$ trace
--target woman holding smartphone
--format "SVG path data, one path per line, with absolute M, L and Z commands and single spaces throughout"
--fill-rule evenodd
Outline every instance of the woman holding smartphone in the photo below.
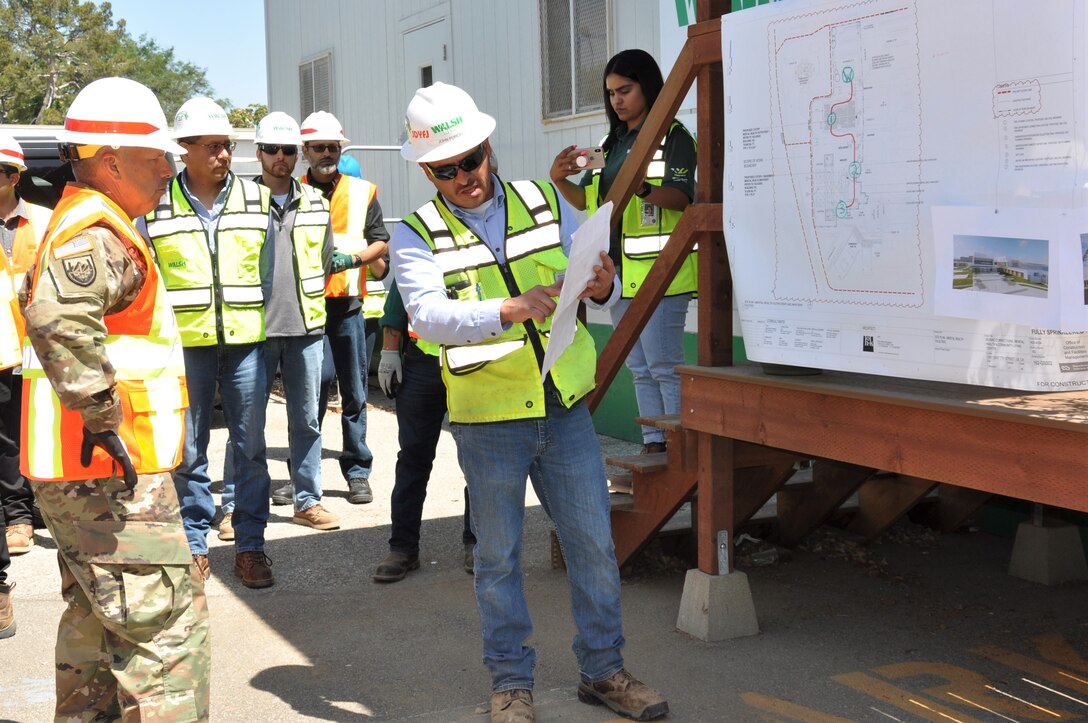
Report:
M 621 226 L 613 230 L 609 252 L 621 277 L 622 299 L 612 307 L 613 323 L 618 324 L 665 245 L 683 210 L 695 199 L 696 142 L 684 125 L 674 119 L 655 153 L 644 179 L 624 210 Z M 658 65 L 647 52 L 633 48 L 614 55 L 606 64 L 603 81 L 605 107 L 610 129 L 602 144 L 605 157 L 604 168 L 590 168 L 577 185 L 569 179 L 586 168 L 586 152 L 573 145 L 565 148 L 555 157 L 550 172 L 551 180 L 570 204 L 593 214 L 606 197 L 664 84 Z M 685 261 L 625 361 L 633 376 L 640 416 L 678 415 L 681 385 L 673 367 L 684 363 L 683 336 L 687 308 L 697 288 L 696 253 L 692 253 Z M 643 426 L 643 453 L 665 452 L 664 432 L 658 428 Z

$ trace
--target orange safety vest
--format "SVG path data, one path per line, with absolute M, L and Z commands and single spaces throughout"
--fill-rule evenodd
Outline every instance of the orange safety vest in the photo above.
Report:
M 22 201 L 28 217 L 19 216 L 10 259 L 10 271 L 14 279 L 16 292 L 21 288 L 25 274 L 36 261 L 40 245 L 46 231 L 52 212 L 49 208 Z
M 0 370 L 5 370 L 22 364 L 22 342 L 24 334 L 23 319 L 14 285 L 10 267 L 5 254 L 0 252 Z
M 41 280 L 44 254 L 82 253 L 76 236 L 94 225 L 107 227 L 143 259 L 147 275 L 141 290 L 128 308 L 104 316 L 107 335 L 102 344 L 114 370 L 114 377 L 123 415 L 118 433 L 138 474 L 170 471 L 180 462 L 184 437 L 184 415 L 188 403 L 181 338 L 162 280 L 146 244 L 123 211 L 106 196 L 94 190 L 68 186 L 55 210 L 40 251 L 39 267 L 30 290 L 31 300 Z M 113 459 L 96 446 L 90 465 L 85 468 L 80 462 L 83 423 L 81 413 L 63 407 L 29 341 L 24 344 L 21 449 L 20 471 L 28 478 L 43 481 L 62 481 L 108 478 L 120 473 Z M 76 249 L 65 248 L 70 241 Z
M 330 217 L 335 251 L 346 254 L 360 254 L 366 250 L 367 241 L 364 235 L 369 205 L 376 196 L 377 187 L 369 181 L 341 174 L 334 189 L 330 203 Z M 325 297 L 366 296 L 365 266 L 328 275 L 325 288 Z M 309 177 L 307 173 L 300 181 L 306 184 Z

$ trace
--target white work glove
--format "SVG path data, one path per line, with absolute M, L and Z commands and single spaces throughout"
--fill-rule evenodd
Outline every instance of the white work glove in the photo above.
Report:
M 395 398 L 400 386 L 403 375 L 400 352 L 396 350 L 382 349 L 377 372 L 380 387 L 389 398 Z

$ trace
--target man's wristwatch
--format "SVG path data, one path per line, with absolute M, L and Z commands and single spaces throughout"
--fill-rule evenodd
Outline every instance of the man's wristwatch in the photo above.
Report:
M 635 193 L 636 196 L 640 198 L 644 198 L 650 194 L 651 190 L 651 186 L 645 181 L 643 181 L 641 186 Z

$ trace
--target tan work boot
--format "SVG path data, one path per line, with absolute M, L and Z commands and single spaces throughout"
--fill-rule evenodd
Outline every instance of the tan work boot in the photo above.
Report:
M 236 553 L 234 572 L 241 580 L 243 585 L 250 588 L 263 588 L 272 586 L 275 582 L 270 567 L 272 562 L 262 550 Z
M 645 721 L 663 717 L 668 714 L 668 703 L 661 693 L 640 682 L 624 669 L 607 679 L 593 683 L 581 681 L 578 687 L 578 697 L 581 702 L 596 705 L 605 705 L 620 715 L 634 720 Z
M 0 639 L 12 637 L 16 631 L 16 624 L 11 596 L 11 592 L 15 586 L 13 583 L 5 586 L 0 587 Z
M 498 692 L 493 692 L 490 697 L 490 717 L 491 723 L 533 723 L 535 718 L 531 691 L 526 689 L 514 689 Z
M 316 504 L 300 512 L 295 512 L 292 519 L 295 524 L 304 525 L 319 530 L 331 530 L 340 528 L 340 522 L 337 516 L 323 508 L 322 504 Z
M 226 513 L 223 517 L 218 527 L 218 536 L 220 540 L 231 541 L 235 539 L 235 533 L 232 524 L 232 513 Z
M 34 546 L 33 527 L 30 523 L 14 523 L 7 526 L 5 531 L 6 541 L 10 555 L 19 555 L 27 553 Z
M 207 554 L 194 554 L 192 557 L 194 566 L 201 579 L 206 582 L 209 578 L 210 574 L 210 566 Z

